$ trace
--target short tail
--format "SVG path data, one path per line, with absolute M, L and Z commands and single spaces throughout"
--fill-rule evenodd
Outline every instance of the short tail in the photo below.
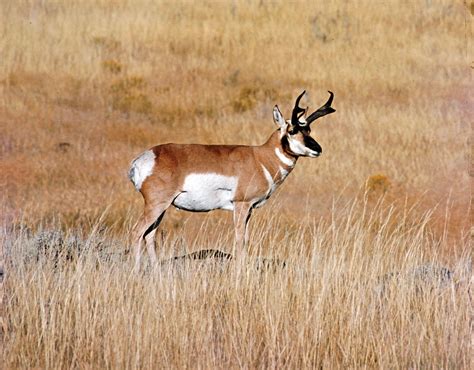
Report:
M 138 170 L 135 165 L 135 162 L 132 162 L 131 166 L 128 172 L 128 177 L 135 187 L 138 192 L 140 189 L 140 187 L 138 181 Z
M 132 161 L 131 166 L 128 172 L 128 176 L 131 181 L 137 190 L 140 191 L 143 183 L 146 179 L 148 177 L 152 174 L 155 163 L 155 155 L 152 150 L 148 150 L 143 153 Z

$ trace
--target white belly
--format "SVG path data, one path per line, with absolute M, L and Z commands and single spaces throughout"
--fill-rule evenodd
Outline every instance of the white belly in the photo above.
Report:
M 203 174 L 191 174 L 186 177 L 182 187 L 182 191 L 174 200 L 173 205 L 178 208 L 190 211 L 208 211 L 216 209 L 234 210 L 233 201 L 238 182 L 238 177 L 225 176 L 213 173 L 205 173 Z

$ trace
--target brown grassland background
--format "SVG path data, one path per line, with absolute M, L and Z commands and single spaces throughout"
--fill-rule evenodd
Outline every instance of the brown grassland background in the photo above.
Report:
M 284 367 L 469 368 L 472 357 L 472 290 L 471 126 L 474 115 L 472 68 L 472 3 L 460 0 L 376 1 L 216 1 L 0 1 L 0 216 L 3 275 L 0 338 L 3 349 L 3 368 L 277 368 Z M 161 142 L 262 144 L 275 128 L 270 110 L 277 103 L 288 117 L 295 98 L 304 88 L 309 92 L 304 103 L 314 110 L 327 100 L 327 90 L 334 91 L 336 113 L 320 120 L 312 132 L 324 151 L 319 159 L 301 159 L 291 175 L 265 207 L 253 213 L 248 260 L 239 262 L 210 260 L 167 263 L 134 274 L 128 250 L 130 229 L 141 211 L 142 199 L 125 176 L 131 160 L 142 151 Z M 207 248 L 231 252 L 233 240 L 232 216 L 225 211 L 197 214 L 169 210 L 156 240 L 158 254 L 164 259 Z M 257 268 L 262 257 L 287 261 L 285 267 Z

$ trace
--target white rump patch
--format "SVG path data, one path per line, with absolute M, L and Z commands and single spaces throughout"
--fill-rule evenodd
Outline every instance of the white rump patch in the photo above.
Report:
M 178 208 L 190 211 L 208 211 L 216 209 L 233 210 L 234 206 L 233 201 L 239 178 L 231 176 L 226 176 L 214 173 L 196 173 L 186 176 L 181 192 L 173 201 L 173 205 Z
M 293 167 L 296 161 L 290 158 L 289 158 L 282 153 L 279 148 L 275 148 L 275 153 L 281 162 L 290 167 Z
M 152 174 L 155 163 L 155 155 L 152 150 L 148 150 L 143 153 L 132 161 L 128 176 L 138 191 L 140 190 L 145 179 Z

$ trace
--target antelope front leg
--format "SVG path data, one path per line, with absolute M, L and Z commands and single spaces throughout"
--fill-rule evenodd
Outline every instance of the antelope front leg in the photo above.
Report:
M 234 213 L 233 213 L 235 232 L 235 249 L 234 247 L 236 258 L 238 254 L 241 257 L 247 254 L 247 250 L 246 250 L 248 243 L 248 229 L 247 225 L 251 215 L 252 209 L 251 203 L 247 202 L 235 202 L 234 205 Z

